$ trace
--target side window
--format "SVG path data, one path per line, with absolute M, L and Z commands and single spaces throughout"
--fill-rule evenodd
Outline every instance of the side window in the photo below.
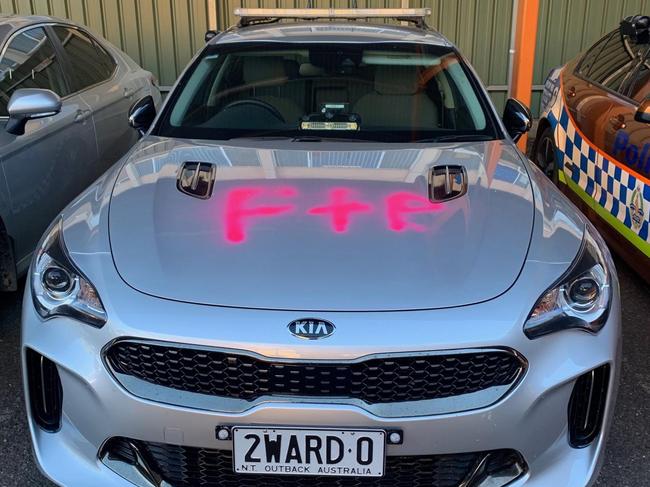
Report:
M 54 30 L 62 45 L 70 62 L 72 71 L 71 76 L 73 78 L 74 90 L 78 91 L 90 86 L 100 83 L 110 78 L 115 68 L 115 63 L 108 53 L 84 33 L 76 29 L 59 26 L 55 26 Z
M 614 91 L 619 91 L 637 64 L 646 46 L 641 46 L 628 37 L 621 35 L 619 29 L 610 36 L 592 65 L 586 76 L 590 80 Z
M 27 88 L 33 88 L 50 89 L 60 96 L 64 96 L 68 94 L 61 66 L 56 56 L 54 48 L 51 42 L 47 37 L 44 29 L 39 27 L 28 30 L 19 34 L 10 41 L 0 62 L 0 116 L 8 116 L 7 104 L 13 92 L 18 89 Z
M 650 95 L 650 60 L 647 59 L 639 64 L 632 77 L 629 84 L 629 88 L 627 92 L 628 96 L 637 102 L 640 103 Z
M 601 51 L 603 47 L 611 36 L 613 34 L 611 33 L 606 36 L 602 38 L 587 51 L 580 62 L 578 69 L 578 73 L 584 77 L 588 77 L 591 69 L 594 63 Z

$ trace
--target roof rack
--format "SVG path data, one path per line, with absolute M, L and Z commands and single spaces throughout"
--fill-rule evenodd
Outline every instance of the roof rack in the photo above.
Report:
M 274 22 L 283 19 L 300 19 L 304 20 L 325 19 L 345 19 L 349 20 L 378 18 L 385 19 L 392 19 L 414 23 L 420 27 L 426 27 L 425 18 L 431 14 L 431 8 L 309 8 L 298 9 L 282 8 L 235 8 L 234 15 L 240 17 L 239 26 L 246 26 L 255 23 L 261 23 Z

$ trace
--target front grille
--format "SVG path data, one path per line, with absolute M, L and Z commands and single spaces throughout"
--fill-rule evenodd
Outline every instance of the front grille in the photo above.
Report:
M 341 397 L 358 399 L 370 404 L 426 400 L 450 397 L 481 391 L 491 387 L 513 384 L 525 365 L 518 357 L 507 351 L 483 351 L 449 354 L 373 358 L 359 362 L 336 363 L 330 362 L 292 362 L 259 358 L 227 352 L 148 343 L 122 341 L 114 344 L 107 352 L 107 361 L 115 372 L 133 376 L 153 384 L 191 392 L 251 401 L 262 396 Z
M 113 438 L 105 445 L 103 454 L 114 460 L 120 460 L 132 465 L 136 463 L 135 449 L 152 476 L 159 476 L 174 487 L 200 486 L 205 487 L 255 487 L 265 485 L 280 487 L 437 487 L 457 487 L 474 474 L 479 464 L 488 459 L 482 475 L 490 475 L 494 472 L 503 471 L 514 465 L 524 465 L 519 454 L 511 450 L 430 456 L 390 456 L 386 458 L 385 476 L 378 478 L 303 476 L 271 476 L 234 474 L 233 467 L 232 451 L 196 448 L 118 438 Z

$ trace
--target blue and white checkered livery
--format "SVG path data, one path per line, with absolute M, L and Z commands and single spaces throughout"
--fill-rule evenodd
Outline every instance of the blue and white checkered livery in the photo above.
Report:
M 570 189 L 593 200 L 589 202 L 600 207 L 622 224 L 614 227 L 637 247 L 645 253 L 650 255 L 650 224 L 649 220 L 650 198 L 650 184 L 634 175 L 625 165 L 606 156 L 584 137 L 576 127 L 564 104 L 559 77 L 562 69 L 557 69 L 550 74 L 545 85 L 541 116 L 547 119 L 553 129 L 557 150 L 557 158 L 560 181 L 567 183 Z

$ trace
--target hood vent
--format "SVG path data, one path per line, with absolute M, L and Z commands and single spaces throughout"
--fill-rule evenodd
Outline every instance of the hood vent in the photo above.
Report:
M 185 194 L 202 199 L 207 199 L 211 196 L 215 178 L 216 170 L 216 166 L 210 163 L 200 162 L 185 162 L 181 169 L 177 184 L 178 189 Z
M 433 202 L 446 201 L 463 196 L 467 191 L 467 175 L 464 167 L 456 165 L 443 165 L 433 167 L 430 173 L 429 180 L 429 197 Z

